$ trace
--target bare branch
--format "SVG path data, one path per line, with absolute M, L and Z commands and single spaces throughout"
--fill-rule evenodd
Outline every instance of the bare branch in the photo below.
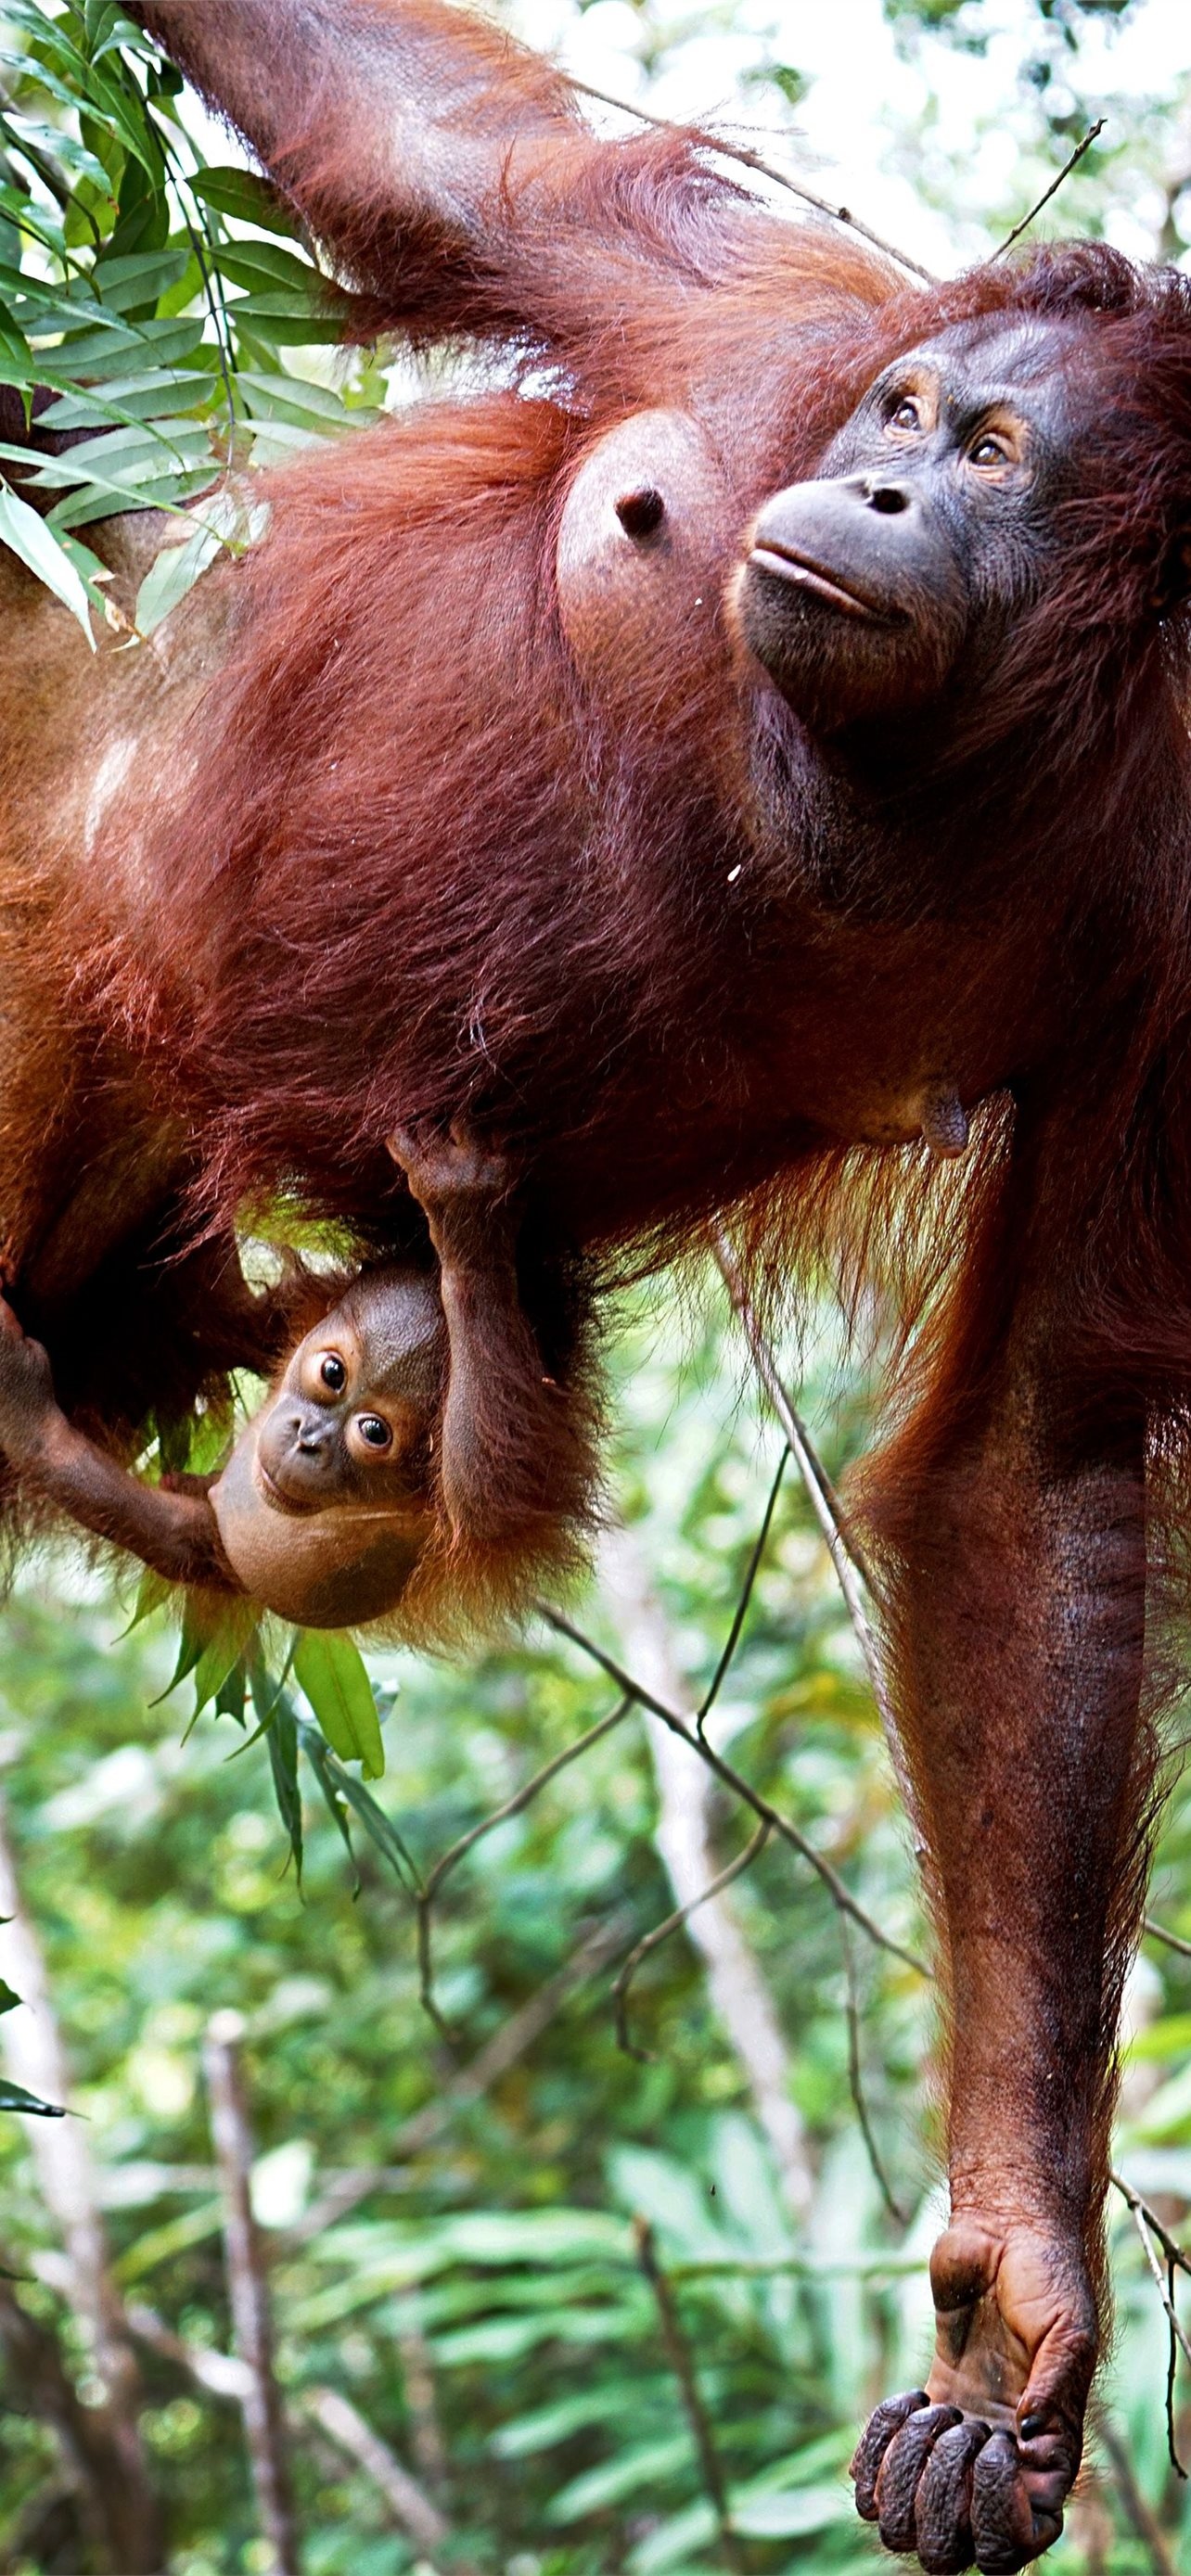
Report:
M 1143 1918 L 1143 1929 L 1146 1934 L 1183 1956 L 1191 1958 L 1191 1942 L 1173 1933 L 1149 1914 Z
M 699 1894 L 677 1908 L 638 1942 L 622 1966 L 612 1989 L 616 2012 L 616 2030 L 618 2047 L 644 2064 L 653 2061 L 654 2053 L 639 2048 L 629 2038 L 627 2023 L 627 2002 L 630 1985 L 639 1966 L 701 1907 L 717 1895 L 748 1868 L 763 1848 L 772 1830 L 768 1821 L 763 1820 L 741 1852 L 715 1875 Z
M 845 1970 L 850 2091 L 870 2166 L 887 2209 L 896 2224 L 903 2228 L 908 2225 L 910 2213 L 902 2208 L 891 2186 L 872 2126 L 865 2092 L 860 2037 L 859 1998 L 851 1935 L 846 1918 L 841 1913 L 839 1925 Z
M 744 2561 L 738 2540 L 732 2529 L 728 2496 L 707 2411 L 702 2398 L 689 2345 L 681 2323 L 672 2287 L 658 2258 L 653 2228 L 639 2215 L 633 2221 L 633 2237 L 639 2263 L 655 2297 L 667 2358 L 678 2384 L 696 2452 L 704 2487 L 714 2512 L 724 2564 L 737 2576 L 743 2576 Z
M 434 2098 L 399 2127 L 393 2138 L 393 2154 L 416 2155 L 433 2142 L 460 2109 L 484 2095 L 531 2047 L 576 1986 L 603 1967 L 621 1945 L 629 1926 L 625 1917 L 618 1915 L 595 1927 L 570 1958 L 497 2029 L 472 2061 L 437 2091 Z M 322 2233 L 372 2192 L 393 2182 L 393 2165 L 350 2170 L 334 2178 L 287 2233 L 290 2242 L 305 2242 Z
M 1130 2209 L 1148 2265 L 1154 2279 L 1167 2320 L 1170 2340 L 1166 2390 L 1166 2421 L 1168 2452 L 1172 2467 L 1181 2481 L 1187 2478 L 1177 2452 L 1174 2422 L 1174 2391 L 1178 2349 L 1191 2364 L 1191 2345 L 1177 2315 L 1175 2300 L 1175 2270 L 1191 2275 L 1191 2259 L 1168 2233 L 1151 2208 L 1114 2170 L 1109 2178 Z M 1166 2279 L 1154 2251 L 1152 2237 L 1156 2237 L 1166 2258 Z
M 294 2404 L 310 2417 L 333 2443 L 360 2467 L 386 2499 L 398 2528 L 412 2539 L 431 2567 L 439 2567 L 437 2552 L 453 2540 L 450 2527 L 440 2510 L 348 2399 L 335 2389 L 317 2387 L 299 2392 Z M 128 2311 L 129 2328 L 164 2359 L 173 2362 L 202 2392 L 245 2407 L 252 2395 L 253 2372 L 242 2358 L 191 2345 L 174 2333 L 152 2309 L 135 2303 Z M 476 2576 L 476 2571 L 451 2548 L 450 2576 Z
M 140 2434 L 141 2379 L 136 2356 L 129 2342 L 101 2212 L 101 2194 L 86 2124 L 73 2119 L 35 2123 L 28 2144 L 44 2205 L 62 2243 L 62 2291 L 88 2343 L 106 2399 L 106 2441 L 118 2463 L 118 2554 L 124 2571 L 158 2568 L 164 2548 L 161 2514 Z M 3 2017 L 4 2063 L 12 2078 L 42 2098 L 65 2103 L 71 2098 L 71 2074 L 63 2037 L 53 2005 L 39 1932 L 25 1904 L 4 1806 L 0 1800 L 0 1966 L 23 2003 Z
M 865 1607 L 857 1577 L 871 1584 L 864 1558 L 804 1422 L 780 1372 L 774 1352 L 760 1324 L 729 1236 L 721 1227 L 714 1236 L 714 1256 L 747 1341 L 757 1372 L 798 1466 L 827 1547 L 865 1667 L 890 1754 L 903 1804 L 914 1828 L 919 1857 L 924 1849 L 915 1795 L 888 1686 L 881 1647 Z
M 1147 2552 L 1153 2576 L 1177 2576 L 1176 2565 L 1157 2520 L 1137 2485 L 1127 2447 L 1121 2440 L 1104 2407 L 1094 2400 L 1093 2417 L 1096 2434 L 1108 2460 L 1126 2518 Z
M 631 1695 L 624 1694 L 616 1706 L 578 1739 L 545 1764 L 517 1792 L 458 1839 L 438 1861 L 416 1893 L 419 1970 L 419 2001 L 445 2037 L 450 2037 L 434 1999 L 431 1939 L 431 1910 L 436 1896 L 446 1876 L 476 1843 L 503 1822 L 523 1811 L 557 1774 L 621 1722 L 634 1704 Z
M 992 255 L 993 259 L 1001 258 L 1029 228 L 1097 139 L 1106 121 L 1102 116 L 1090 126 L 1054 179 L 1022 220 L 998 246 Z
M 253 2142 L 240 2056 L 245 2023 L 235 2011 L 220 2011 L 208 2023 L 203 2052 L 210 2107 L 212 2138 L 222 2186 L 226 2266 L 236 2345 L 250 2376 L 241 2402 L 262 2531 L 273 2552 L 277 2576 L 300 2576 L 299 2548 L 289 2477 L 284 2416 L 273 2363 L 272 2334 L 265 2264 L 249 2195 Z
M 142 2496 L 129 2486 L 126 2426 L 112 2405 L 83 2405 L 53 2330 L 30 2316 L 8 2281 L 0 2278 L 0 2348 L 6 2360 L 8 2387 L 33 2416 L 50 2426 L 56 2436 L 90 2536 L 111 2576 L 157 2576 L 164 2566 L 164 2543 L 155 2512 L 147 2516 Z
M 789 175 L 748 146 L 731 143 L 701 127 L 687 125 L 659 116 L 645 108 L 617 98 L 567 74 L 568 86 L 578 94 L 665 131 L 688 136 L 723 158 L 729 158 L 786 189 L 818 212 L 856 232 L 906 270 L 929 284 L 937 283 L 934 273 L 886 240 L 844 206 L 835 205 L 794 180 Z
M 355 2407 L 341 2392 L 327 2386 L 304 2390 L 300 2405 L 336 2446 L 362 2468 L 389 2505 L 395 2524 L 412 2540 L 429 2567 L 443 2570 L 443 2576 L 477 2576 L 474 2567 L 451 2547 L 449 2562 L 441 2554 L 452 2542 L 451 2528 L 437 2506 Z
M 566 1637 L 601 1667 L 617 1684 L 697 1752 L 715 1774 L 760 1817 L 767 1818 L 774 1831 L 811 1866 L 827 1888 L 835 1904 L 850 1916 L 870 1940 L 927 1979 L 933 1975 L 927 1962 L 887 1933 L 852 1895 L 832 1865 L 799 1830 L 669 1706 L 653 1695 L 587 1634 L 559 1612 L 540 1599 L 533 1604 L 538 1615 L 559 1634 Z

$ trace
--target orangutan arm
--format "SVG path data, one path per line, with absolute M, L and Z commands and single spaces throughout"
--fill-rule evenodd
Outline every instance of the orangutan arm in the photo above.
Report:
M 1065 1353 L 1060 1297 L 1053 1278 L 1020 1308 L 1000 1362 L 949 1434 L 914 1458 L 913 1439 L 904 1448 L 897 1643 L 903 1732 L 940 1934 L 952 2027 L 948 2139 L 951 2221 L 931 2260 L 939 2339 L 926 2395 L 878 2411 L 857 2455 L 857 2499 L 893 2549 L 918 2549 L 924 2566 L 957 2565 L 971 2536 L 980 2566 L 1017 2569 L 1054 2539 L 1079 2461 L 1083 2415 L 1098 2345 L 1096 2297 L 1121 1978 L 1139 1922 L 1153 1754 L 1141 1709 L 1145 1584 L 1143 1425 L 1126 1402 L 1092 1404 Z
M 454 1541 L 466 1551 L 510 1557 L 525 1549 L 550 1553 L 550 1533 L 573 1514 L 589 1476 L 581 1408 L 548 1378 L 521 1300 L 515 1259 L 519 1220 L 505 1158 L 482 1149 L 465 1130 L 401 1129 L 388 1143 L 425 1215 L 439 1263 L 440 1292 L 448 1338 L 448 1368 L 439 1438 L 438 1489 Z
M 586 136 L 572 93 L 562 76 L 492 23 L 439 0 L 132 0 L 130 13 L 168 52 L 207 101 L 232 123 L 289 194 L 353 282 L 387 297 L 401 279 L 408 295 L 428 258 L 440 269 L 480 256 L 488 243 L 514 147 Z
M 614 142 L 593 133 L 566 78 L 485 18 L 444 0 L 130 0 L 130 15 L 164 46 L 206 100 L 233 124 L 299 211 L 344 280 L 377 300 L 384 323 L 422 337 L 525 329 L 559 345 L 590 330 L 595 303 L 608 307 L 610 327 L 651 296 L 668 266 L 698 284 L 716 264 L 722 235 L 733 265 L 743 210 L 754 224 L 771 221 L 732 188 L 711 181 L 699 144 L 649 129 Z
M 236 1589 L 221 1552 L 214 1517 L 205 1495 L 195 1490 L 175 1491 L 143 1484 L 71 1425 L 56 1403 L 48 1357 L 41 1345 L 25 1337 L 9 1304 L 0 1299 L 0 1449 L 25 1486 L 83 1528 L 129 1552 L 171 1582 L 187 1585 Z

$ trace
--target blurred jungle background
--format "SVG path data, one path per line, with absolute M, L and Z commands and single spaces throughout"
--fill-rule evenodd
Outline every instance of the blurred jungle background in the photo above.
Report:
M 467 1669 L 311 1647 L 244 1687 L 66 1553 L 24 1574 L 0 1624 L 0 2101 L 0 2141 L 1 2569 L 228 2575 L 661 2576 L 871 2569 L 880 2553 L 853 2518 L 844 2465 L 867 2406 L 920 2376 L 930 2345 L 925 2260 L 938 2218 L 929 1982 L 907 1830 L 875 1712 L 856 1578 L 849 1611 L 831 1560 L 829 1492 L 785 1452 L 796 1400 L 831 1481 L 866 1440 L 870 1389 L 824 1298 L 799 1346 L 752 1354 L 716 1269 L 628 1297 L 609 1337 L 615 1423 L 610 1495 L 621 1521 L 567 1637 L 547 1621 Z M 347 356 L 291 220 L 108 0 L 0 0 L 0 380 L 52 388 L 58 425 L 88 431 L 28 510 L 0 449 L 0 533 L 84 621 L 104 596 L 86 525 L 132 503 L 193 510 L 140 597 L 134 652 L 220 547 L 253 541 L 252 468 L 419 396 L 409 364 L 387 349 Z M 509 20 L 598 89 L 668 117 L 705 114 L 800 183 L 942 270 L 983 255 L 1025 217 L 1092 127 L 1104 122 L 1034 229 L 1101 232 L 1134 254 L 1191 259 L 1191 8 L 1171 0 L 518 0 Z M 1191 2234 L 1191 1799 L 1175 1789 L 1135 1977 L 1111 2219 L 1119 2327 L 1084 2484 L 1050 2566 L 1102 2576 L 1191 2570 L 1191 2373 L 1167 2337 L 1179 2231 Z M 711 1764 L 674 1727 L 704 1707 Z

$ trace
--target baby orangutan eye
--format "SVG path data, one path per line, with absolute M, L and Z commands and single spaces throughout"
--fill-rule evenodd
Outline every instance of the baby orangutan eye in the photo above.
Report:
M 343 1361 L 335 1352 L 328 1352 L 321 1361 L 319 1368 L 320 1381 L 330 1391 L 337 1394 L 342 1391 L 346 1383 L 347 1372 Z
M 921 427 L 921 417 L 918 404 L 909 397 L 904 397 L 890 416 L 889 426 L 904 431 L 915 431 Z
M 1008 461 L 1008 451 L 1002 441 L 990 434 L 985 434 L 978 439 L 969 452 L 969 463 L 981 468 L 1000 465 Z
M 382 1450 L 391 1445 L 392 1433 L 388 1424 L 380 1417 L 373 1414 L 363 1414 L 357 1418 L 357 1428 L 364 1441 L 375 1449 Z

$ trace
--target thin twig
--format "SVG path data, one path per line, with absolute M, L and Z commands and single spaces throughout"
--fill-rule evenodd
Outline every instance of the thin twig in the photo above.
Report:
M 885 1735 L 903 1805 L 912 1823 L 919 1852 L 925 1847 L 916 1798 L 887 1681 L 882 1650 L 861 1594 L 858 1576 L 872 1588 L 863 1553 L 847 1521 L 806 1426 L 783 1379 L 772 1348 L 762 1328 L 729 1236 L 718 1227 L 713 1238 L 713 1254 L 747 1341 L 759 1377 L 795 1459 L 829 1553 Z
M 728 2495 L 707 2411 L 699 2387 L 690 2348 L 679 2316 L 673 2290 L 658 2257 L 653 2228 L 638 2215 L 633 2220 L 634 2243 L 640 2267 L 655 2297 L 667 2358 L 677 2382 L 698 2459 L 704 2488 L 714 2511 L 723 2560 L 734 2576 L 743 2576 L 743 2558 L 731 2522 Z
M 889 242 L 852 213 L 848 207 L 832 204 L 789 176 L 750 147 L 725 141 L 703 128 L 668 119 L 638 105 L 616 97 L 568 74 L 567 85 L 576 93 L 654 126 L 662 131 L 695 138 L 717 154 L 733 160 L 782 187 L 830 219 L 854 231 L 908 271 L 932 286 L 938 282 L 933 272 Z
M 872 2126 L 864 2086 L 860 2041 L 859 1998 L 851 1936 L 846 1919 L 840 1915 L 839 1926 L 845 1969 L 850 2092 L 871 2169 L 889 2214 L 899 2227 L 906 2228 L 910 2214 L 902 2208 L 889 2181 Z
M 1027 214 L 998 246 L 992 255 L 994 260 L 1003 256 L 1032 224 L 1090 148 L 1103 129 L 1106 120 L 1102 116 L 1090 126 L 1054 179 Z
M 1141 2212 L 1147 2226 L 1160 2245 L 1167 2260 L 1191 2278 L 1191 2254 L 1170 2234 L 1147 2201 L 1132 2188 L 1117 2170 L 1110 2169 L 1110 2181 L 1133 2213 Z
M 624 1719 L 636 1702 L 626 1691 L 615 1707 L 578 1739 L 545 1764 L 517 1792 L 456 1841 L 438 1861 L 415 1893 L 418 1923 L 419 2002 L 445 2038 L 451 2037 L 434 1998 L 431 1935 L 431 1907 L 444 1879 L 470 1849 L 497 1826 L 523 1811 L 548 1782 Z
M 785 1441 L 771 1487 L 764 1515 L 750 1558 L 730 1628 L 712 1679 L 696 1713 L 696 1729 L 700 1736 L 704 1734 L 705 1724 L 733 1661 L 762 1561 L 786 1466 L 791 1455 L 790 1444 Z
M 654 2062 L 653 2053 L 637 2047 L 629 2038 L 627 2020 L 628 1990 L 639 1966 L 702 1906 L 744 1872 L 764 1847 L 772 1829 L 768 1821 L 763 1819 L 742 1851 L 712 1878 L 696 1897 L 676 1909 L 637 1943 L 624 1962 L 612 1989 L 615 2011 L 617 2045 L 625 2053 L 644 2063 Z
M 696 1752 L 714 1773 L 812 1867 L 829 1891 L 835 1904 L 852 1918 L 869 1939 L 924 1977 L 933 1975 L 928 1963 L 885 1931 L 853 1896 L 830 1862 L 813 1844 L 674 1710 L 648 1690 L 579 1627 L 540 1598 L 533 1605 L 538 1615 L 559 1634 L 564 1636 L 597 1663 L 619 1687 L 655 1715 Z
M 417 2544 L 419 2555 L 432 2567 L 447 2566 L 434 2554 L 453 2540 L 450 2528 L 435 2503 L 343 2394 L 323 2386 L 299 2391 L 294 2402 L 369 2478 L 387 2503 L 397 2526 Z M 245 2361 L 211 2348 L 193 2346 L 167 2326 L 152 2308 L 134 2303 L 127 2312 L 130 2332 L 179 2369 L 201 2390 L 221 2401 L 244 2405 L 250 2389 L 251 2374 Z M 475 2570 L 452 2549 L 449 2562 L 450 2576 L 475 2576 Z
M 1170 2339 L 1166 2389 L 1166 2424 L 1169 2460 L 1179 2479 L 1186 2481 L 1186 2473 L 1177 2454 L 1174 2421 L 1174 2395 L 1177 2349 L 1181 2349 L 1186 2360 L 1191 2364 L 1191 2345 L 1177 2315 L 1174 2294 L 1176 2268 L 1191 2275 L 1191 2260 L 1160 2222 L 1149 2205 L 1113 2170 L 1109 2176 L 1130 2210 L 1167 2319 Z M 1167 2263 L 1165 2280 L 1151 2240 L 1151 2230 L 1161 2246 Z
M 400 2125 L 390 2141 L 393 2156 L 414 2157 L 432 2144 L 459 2111 L 483 2096 L 528 2051 L 577 1985 L 602 1968 L 620 1948 L 632 1927 L 627 1913 L 610 1917 L 589 1933 L 569 1959 L 500 2025 L 475 2056 L 458 2074 L 439 2084 L 432 2099 Z M 287 2233 L 291 2242 L 304 2242 L 318 2236 L 371 2193 L 393 2179 L 393 2166 L 362 2168 L 331 2183 L 310 2205 Z
M 1185 1957 L 1191 1958 L 1191 1942 L 1173 1933 L 1154 1918 L 1147 1914 L 1143 1919 L 1143 1928 L 1145 1933 Z
M 1147 2551 L 1153 2576 L 1177 2576 L 1175 2563 L 1156 2518 L 1137 2485 L 1127 2447 L 1121 2440 L 1103 2407 L 1095 2403 L 1093 2417 L 1096 2434 L 1109 2462 L 1127 2520 Z
M 478 2576 L 473 2563 L 460 2557 L 452 2546 L 452 2530 L 437 2506 L 347 2397 L 339 2390 L 326 2386 L 303 2390 L 299 2403 L 335 2445 L 361 2468 L 387 2502 L 396 2525 L 414 2543 L 419 2558 L 443 2576 Z
M 243 2415 L 262 2530 L 273 2555 L 276 2576 L 299 2576 L 299 2546 L 289 2474 L 284 2416 L 274 2365 L 266 2272 L 249 2193 L 253 2146 L 240 2055 L 244 2024 L 238 2012 L 220 2010 L 209 2021 L 203 2043 L 213 2145 L 222 2183 L 228 2288 L 237 2348 L 249 2374 L 243 2401 Z

